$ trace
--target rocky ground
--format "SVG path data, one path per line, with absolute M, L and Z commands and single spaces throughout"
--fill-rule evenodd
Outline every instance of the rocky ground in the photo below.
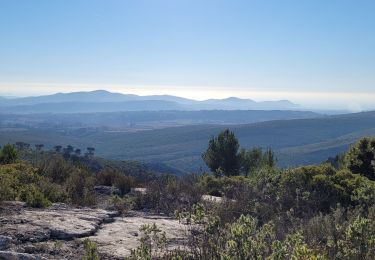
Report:
M 186 234 L 186 227 L 174 219 L 159 215 L 153 215 L 140 212 L 130 212 L 120 216 L 118 212 L 96 208 L 75 208 L 69 207 L 64 204 L 55 204 L 47 209 L 31 209 L 18 202 L 8 202 L 0 206 L 0 259 L 81 259 L 85 252 L 82 241 L 87 238 L 97 243 L 99 252 L 102 259 L 121 259 L 130 254 L 130 249 L 138 247 L 141 234 L 139 230 L 142 225 L 155 223 L 161 230 L 165 231 L 168 239 L 168 247 L 173 248 L 183 247 Z

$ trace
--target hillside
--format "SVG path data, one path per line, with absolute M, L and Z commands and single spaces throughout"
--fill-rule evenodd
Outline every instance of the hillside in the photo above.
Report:
M 98 155 L 106 158 L 115 159 L 137 160 L 149 163 L 159 162 L 184 171 L 198 171 L 203 164 L 200 156 L 207 146 L 207 140 L 212 136 L 217 134 L 223 129 L 227 127 L 234 131 L 243 147 L 268 147 L 274 149 L 279 158 L 279 164 L 284 167 L 309 163 L 318 163 L 345 150 L 348 146 L 361 136 L 375 135 L 375 112 L 360 113 L 309 119 L 287 120 L 272 121 L 250 124 L 225 126 L 221 125 L 195 125 L 134 132 L 110 131 L 105 131 L 89 128 L 67 129 L 30 129 L 16 128 L 9 129 L 5 128 L 1 129 L 0 143 L 23 141 L 33 144 L 42 143 L 49 147 L 60 144 L 65 145 L 70 144 L 74 146 L 84 148 L 88 146 L 95 146 Z

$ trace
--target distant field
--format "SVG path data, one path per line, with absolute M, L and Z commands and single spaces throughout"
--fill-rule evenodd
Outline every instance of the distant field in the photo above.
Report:
M 375 112 L 361 113 L 310 119 L 286 120 L 273 121 L 250 124 L 225 126 L 221 125 L 196 125 L 159 129 L 132 133 L 116 132 L 108 132 L 92 129 L 76 129 L 72 130 L 60 129 L 32 129 L 16 131 L 11 129 L 1 129 L 0 143 L 23 141 L 33 144 L 42 143 L 49 147 L 56 145 L 71 145 L 82 148 L 93 145 L 97 150 L 97 155 L 112 159 L 128 159 L 154 163 L 161 163 L 181 170 L 186 172 L 199 170 L 203 163 L 200 156 L 207 146 L 208 139 L 227 127 L 234 131 L 243 147 L 249 148 L 254 146 L 274 149 L 278 156 L 280 165 L 285 167 L 297 165 L 318 163 L 345 150 L 349 145 L 362 136 L 375 135 Z

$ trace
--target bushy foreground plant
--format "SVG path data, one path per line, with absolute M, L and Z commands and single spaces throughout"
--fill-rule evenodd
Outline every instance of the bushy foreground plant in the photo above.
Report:
M 231 223 L 220 224 L 220 216 L 215 215 L 201 204 L 195 204 L 190 211 L 176 212 L 176 217 L 183 223 L 188 223 L 188 242 L 178 250 L 167 250 L 168 240 L 163 232 L 154 225 L 141 227 L 143 234 L 140 240 L 141 244 L 138 248 L 133 250 L 130 259 L 246 259 L 266 259 L 270 260 L 289 259 L 348 259 L 361 259 L 370 260 L 375 258 L 375 233 L 374 218 L 375 208 L 370 209 L 363 217 L 359 211 L 349 213 L 339 209 L 327 215 L 320 215 L 301 225 L 298 223 L 286 234 L 284 239 L 278 239 L 275 229 L 276 224 L 272 221 L 262 224 L 254 217 L 242 215 Z
M 92 195 L 92 188 L 90 176 L 86 174 L 82 170 L 82 175 L 79 170 L 68 178 L 69 182 L 61 184 L 54 182 L 48 177 L 43 174 L 40 170 L 26 163 L 17 163 L 8 165 L 0 166 L 0 200 L 20 200 L 26 202 L 27 205 L 33 207 L 47 207 L 53 202 L 72 202 L 81 205 L 89 204 L 92 205 L 94 201 L 90 195 Z
M 93 189 L 94 187 L 94 182 L 95 182 L 94 178 L 87 170 L 83 168 L 84 169 L 78 169 L 70 175 L 65 185 L 70 199 L 70 202 L 76 205 L 82 206 L 89 205 L 94 205 L 96 202 Z
M 137 196 L 135 208 L 138 209 L 150 209 L 156 212 L 162 212 L 169 215 L 172 215 L 176 209 L 189 209 L 194 204 L 201 200 L 202 191 L 197 182 L 198 176 L 194 175 L 189 175 L 179 178 L 175 176 L 168 175 L 164 175 L 157 179 L 149 182 L 145 184 L 147 192 L 144 194 L 140 194 Z
M 145 260 L 158 259 L 162 257 L 165 252 L 167 239 L 166 238 L 166 233 L 158 228 L 155 223 L 151 225 L 144 225 L 140 228 L 140 232 L 143 234 L 139 240 L 140 244 L 141 245 L 131 251 L 131 256 L 125 259 L 132 260 Z
M 43 208 L 47 207 L 51 205 L 51 203 L 40 190 L 35 185 L 31 184 L 32 185 L 26 185 L 22 191 L 21 190 L 20 199 L 23 201 L 25 201 L 27 206 L 38 208 Z
M 204 175 L 196 179 L 194 185 L 204 193 L 223 197 L 219 202 L 208 202 L 193 205 L 189 209 L 176 207 L 176 216 L 189 227 L 188 242 L 183 250 L 170 252 L 166 249 L 162 258 L 169 259 L 176 257 L 183 259 L 349 259 L 375 259 L 375 182 L 366 174 L 351 171 L 349 167 L 331 167 L 328 163 L 316 166 L 307 166 L 283 170 L 272 167 L 260 167 L 247 176 L 236 176 Z M 178 189 L 166 189 L 167 185 L 162 185 L 152 191 L 157 191 L 157 203 L 169 202 L 168 197 Z M 363 152 L 368 153 L 371 143 L 367 143 Z M 181 193 L 175 192 L 177 198 L 181 197 Z M 368 163 L 373 160 L 361 160 Z M 371 169 L 369 163 L 366 169 Z
M 132 251 L 131 256 L 127 259 L 235 259 L 323 259 L 326 257 L 312 249 L 305 243 L 304 238 L 300 231 L 287 236 L 285 240 L 281 241 L 275 239 L 272 222 L 261 226 L 260 226 L 257 220 L 250 216 L 241 215 L 237 220 L 232 223 L 228 223 L 222 227 L 219 223 L 219 217 L 208 213 L 202 204 L 193 205 L 191 212 L 177 212 L 177 217 L 183 222 L 187 221 L 191 234 L 188 239 L 189 241 L 183 249 L 168 251 L 166 245 L 168 241 L 163 232 L 154 225 L 150 226 L 144 226 L 140 229 L 143 234 L 140 240 L 140 246 Z

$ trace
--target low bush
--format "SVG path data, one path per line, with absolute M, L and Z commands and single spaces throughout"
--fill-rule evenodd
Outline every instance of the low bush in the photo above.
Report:
M 71 203 L 75 205 L 83 206 L 96 205 L 96 199 L 94 195 L 94 184 L 95 180 L 93 176 L 85 169 L 81 168 L 77 168 L 75 172 L 73 172 L 66 182 L 65 184 L 68 196 Z
M 0 202 L 7 200 L 12 200 L 16 198 L 17 194 L 16 190 L 12 187 L 14 185 L 14 181 L 12 177 L 13 176 L 10 176 L 2 174 L 1 176 L 0 174 Z
M 151 209 L 156 212 L 160 212 L 171 215 L 173 214 L 175 210 L 189 209 L 193 205 L 201 200 L 202 192 L 201 188 L 197 185 L 198 177 L 195 175 L 189 175 L 179 178 L 175 176 L 168 175 L 164 175 L 157 179 L 146 184 L 146 194 L 138 194 L 136 202 L 136 209 Z
M 99 260 L 100 258 L 98 252 L 97 246 L 95 242 L 91 241 L 91 240 L 86 238 L 84 241 L 84 244 L 85 254 L 82 258 L 82 260 Z
M 44 195 L 35 185 L 34 186 L 33 184 L 25 186 L 20 195 L 21 200 L 26 202 L 26 205 L 32 207 L 39 208 L 43 208 L 47 207 L 51 205 L 51 203 Z
M 144 225 L 139 229 L 142 234 L 141 238 L 139 239 L 140 245 L 135 249 L 131 250 L 131 256 L 124 258 L 127 260 L 153 259 L 162 259 L 164 252 L 165 252 L 167 239 L 166 238 L 166 233 L 159 229 L 155 224 L 150 225 Z
M 0 164 L 11 164 L 16 162 L 18 158 L 18 154 L 15 146 L 11 144 L 7 144 L 1 149 L 0 150 Z
M 130 176 L 120 175 L 114 181 L 114 186 L 119 189 L 122 195 L 124 195 L 130 192 L 131 188 L 135 187 L 135 182 L 134 178 Z
M 112 169 L 107 168 L 98 173 L 95 177 L 96 179 L 96 184 L 99 185 L 109 186 L 113 186 L 119 189 L 122 195 L 124 195 L 130 192 L 131 188 L 135 187 L 135 178 L 131 176 L 127 176 L 120 172 Z
M 46 198 L 50 201 L 54 203 L 59 202 L 64 203 L 68 202 L 69 197 L 67 193 L 61 185 L 54 183 L 49 182 L 45 180 L 41 180 L 39 184 L 39 188 Z

